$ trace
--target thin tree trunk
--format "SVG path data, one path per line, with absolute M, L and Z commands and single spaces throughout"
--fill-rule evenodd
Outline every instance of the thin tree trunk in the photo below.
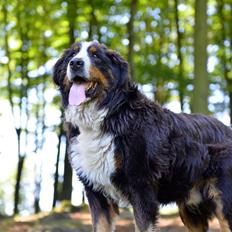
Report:
M 36 127 L 34 136 L 35 142 L 35 151 L 34 151 L 37 157 L 38 155 L 38 151 L 40 151 L 42 149 L 44 141 L 45 121 L 44 114 L 45 105 L 44 92 L 45 88 L 43 87 L 45 86 L 43 82 L 42 94 L 37 86 L 36 89 L 36 93 L 38 101 L 36 105 L 35 110 Z M 35 180 L 34 184 L 35 188 L 34 193 L 34 212 L 36 213 L 40 212 L 40 208 L 39 204 L 40 200 L 41 182 L 42 177 L 41 176 L 41 166 L 39 168 L 38 165 L 42 165 L 39 163 L 41 162 L 36 162 L 35 165 Z M 42 98 L 43 100 L 41 109 L 40 106 L 41 96 L 43 96 Z M 41 130 L 40 129 L 39 131 L 40 127 L 42 127 Z M 42 114 L 41 112 L 42 109 Z
M 45 114 L 46 102 L 45 97 L 46 83 L 47 85 L 46 78 L 46 74 L 42 76 L 42 84 L 41 82 L 42 88 L 38 88 L 38 85 L 36 88 L 36 93 L 38 101 L 36 105 L 35 116 L 36 120 L 35 141 L 35 153 L 42 150 L 45 140 L 45 136 L 44 136 L 46 128 L 45 121 Z M 40 198 L 41 187 L 42 177 L 41 173 L 42 169 L 42 165 L 39 161 L 39 165 L 36 161 L 35 168 L 35 184 L 34 205 L 34 212 L 36 213 L 40 212 L 40 204 L 39 206 Z M 42 58 L 38 66 L 42 65 L 46 62 L 48 58 L 46 53 L 48 45 L 47 46 L 47 41 L 45 37 L 44 36 L 41 42 L 41 46 L 43 47 L 41 56 Z M 40 154 L 36 154 L 37 157 Z
M 91 40 L 93 39 L 94 28 L 93 28 L 96 23 L 97 20 L 96 19 L 94 4 L 92 0 L 88 0 L 88 4 L 90 5 L 91 9 L 89 23 L 88 39 Z
M 155 101 L 159 102 L 160 105 L 163 105 L 165 102 L 165 93 L 163 87 L 164 85 L 162 77 L 162 71 L 161 52 L 163 46 L 162 33 L 160 35 L 159 42 L 159 46 L 160 50 L 157 53 L 157 75 L 154 88 L 154 95 Z
M 13 92 L 11 84 L 11 78 L 12 74 L 10 66 L 11 55 L 10 54 L 9 41 L 7 29 L 6 29 L 8 21 L 8 14 L 6 6 L 8 4 L 3 4 L 2 7 L 3 16 L 4 28 L 5 26 L 4 33 L 5 51 L 7 58 L 8 56 L 8 61 L 6 65 L 7 67 L 7 80 L 8 98 L 11 108 L 12 112 L 13 115 L 13 107 L 14 109 L 13 100 Z
M 230 69 L 232 69 L 232 22 L 231 24 L 232 20 L 232 2 L 230 2 L 230 17 L 228 23 L 229 21 L 229 33 L 230 49 L 230 56 L 229 60 L 230 64 Z M 230 78 L 230 97 L 229 95 L 230 99 L 230 121 L 232 125 L 232 86 L 231 88 L 232 84 L 232 80 Z
M 20 184 L 22 173 L 24 161 L 24 156 L 23 158 L 20 154 L 21 150 L 20 148 L 21 134 L 21 129 L 17 129 L 16 132 L 17 136 L 18 150 L 18 161 L 17 172 L 15 188 L 14 197 L 14 215 L 18 214 L 19 212 L 18 206 L 19 204 L 20 199 L 19 198 Z
M 37 193 L 36 191 L 35 194 L 36 195 L 39 197 L 35 197 L 34 202 L 34 213 L 36 214 L 40 212 L 40 208 L 39 201 L 40 200 L 39 196 L 39 192 Z M 34 184 L 39 185 L 38 188 L 36 185 L 36 190 L 40 189 L 40 183 L 41 182 L 37 182 Z
M 178 88 L 180 103 L 181 109 L 183 112 L 184 96 L 184 90 L 185 86 L 184 84 L 183 67 L 183 58 L 181 50 L 182 46 L 182 35 L 180 31 L 179 24 L 178 4 L 178 0 L 174 0 L 175 6 L 175 21 L 177 37 L 177 54 L 179 62 L 178 80 Z
M 75 42 L 75 28 L 76 18 L 77 14 L 76 16 L 77 6 L 77 1 L 75 0 L 68 0 L 67 3 L 68 3 L 67 12 L 67 17 L 69 25 L 69 43 L 72 44 Z
M 221 37 L 220 50 L 221 48 L 223 52 L 221 58 L 222 61 L 221 62 L 223 67 L 223 71 L 224 77 L 227 83 L 227 89 L 229 97 L 230 120 L 231 124 L 232 122 L 232 81 L 230 77 L 229 76 L 230 68 L 229 70 L 230 59 L 227 59 L 226 49 L 224 43 L 224 42 L 226 39 L 226 33 L 225 22 L 226 22 L 223 10 L 224 6 L 224 0 L 220 0 L 222 1 L 218 1 L 218 10 L 219 18 L 221 26 Z M 231 61 L 232 59 L 232 53 L 231 55 Z M 232 39 L 231 37 L 231 41 L 232 43 Z M 231 47 L 232 49 L 232 45 L 230 45 Z
M 17 214 L 19 211 L 18 207 L 20 200 L 21 181 L 22 177 L 23 167 L 26 156 L 26 151 L 25 149 L 23 153 L 20 148 L 21 140 L 22 135 L 24 135 L 25 147 L 27 147 L 28 141 L 28 130 L 27 130 L 29 110 L 28 105 L 29 107 L 28 97 L 27 92 L 29 88 L 30 80 L 28 76 L 28 41 L 28 35 L 29 25 L 27 25 L 23 24 L 22 15 L 24 12 L 19 10 L 17 13 L 17 25 L 20 39 L 22 42 L 20 49 L 20 53 L 21 55 L 20 60 L 18 65 L 21 67 L 20 73 L 23 85 L 20 87 L 19 102 L 19 113 L 20 123 L 19 128 L 16 129 L 17 134 L 18 138 L 18 165 L 17 169 L 15 189 L 14 198 L 14 214 Z M 22 129 L 23 125 L 25 129 L 25 133 L 21 133 Z M 25 115 L 23 119 L 23 117 L 23 110 Z M 23 102 L 23 98 L 25 99 L 24 104 Z M 18 7 L 20 3 L 18 1 Z M 26 26 L 27 30 L 24 29 Z M 25 116 L 27 117 L 25 120 Z
M 96 7 L 94 3 L 94 1 L 90 0 L 88 0 L 88 3 L 91 8 L 90 14 L 89 25 L 88 36 L 88 40 L 93 40 L 93 36 L 96 35 L 97 35 L 99 43 L 101 40 L 101 34 L 99 26 L 99 24 L 95 11 Z
M 71 200 L 72 186 L 72 170 L 68 157 L 68 142 L 66 138 L 66 149 L 65 153 L 64 170 L 64 176 L 61 196 L 61 200 Z
M 17 169 L 17 175 L 15 188 L 14 199 L 14 215 L 18 214 L 19 212 L 19 208 L 18 208 L 20 200 L 20 187 L 21 179 L 23 171 L 24 162 L 25 158 L 26 157 L 23 156 L 19 157 Z
M 208 114 L 208 86 L 209 84 L 207 70 L 207 0 L 195 0 L 195 15 L 194 48 L 194 86 L 192 102 L 192 111 L 199 113 Z
M 18 160 L 17 171 L 15 187 L 14 196 L 14 214 L 18 214 L 19 213 L 19 209 L 18 207 L 20 199 L 19 194 L 20 196 L 20 184 L 23 170 L 24 158 L 26 157 L 21 156 L 21 150 L 20 146 L 21 142 L 21 128 L 15 128 L 15 130 L 17 135 L 18 153 Z M 8 94 L 8 98 L 13 116 L 14 116 L 14 104 L 12 98 L 13 100 L 13 91 L 11 83 L 12 71 L 11 73 L 10 62 L 11 58 L 9 44 L 9 40 L 7 31 L 5 28 L 4 33 L 5 51 L 7 56 L 9 60 L 7 64 L 7 73 L 8 77 L 7 78 Z M 5 27 L 7 26 L 8 18 L 8 14 L 6 6 L 6 4 L 3 4 L 2 8 L 4 25 Z M 23 105 L 19 104 L 20 112 L 21 112 L 22 106 Z M 21 113 L 20 114 L 21 117 Z
M 231 86 L 229 90 L 228 88 L 229 96 L 229 111 L 230 121 L 230 125 L 232 125 L 232 91 Z M 228 83 L 227 81 L 228 85 L 232 86 L 232 80 L 229 81 Z
M 85 203 L 85 191 L 83 189 L 82 194 L 82 205 L 86 204 Z
M 135 40 L 134 25 L 135 15 L 137 10 L 138 0 L 131 0 L 130 5 L 130 18 L 128 24 L 128 38 L 129 42 L 128 51 L 128 61 L 130 66 L 131 78 L 133 80 L 135 80 L 135 72 L 134 55 L 134 50 Z
M 59 128 L 58 144 L 57 147 L 57 158 L 55 168 L 54 185 L 53 203 L 52 205 L 53 209 L 56 205 L 56 203 L 58 199 L 58 194 L 59 196 L 58 192 L 59 176 L 59 163 L 60 159 L 61 147 L 63 132 L 63 124 L 61 121 Z
M 157 75 L 155 80 L 154 91 L 154 100 L 158 102 L 159 102 L 160 105 L 163 105 L 166 101 L 166 94 L 164 88 L 164 82 L 162 68 L 162 53 L 164 42 L 164 33 L 163 29 L 164 29 L 162 22 L 162 20 L 160 20 L 159 25 L 159 37 L 157 43 L 158 45 L 159 43 L 159 49 L 156 53 L 156 71 Z
M 39 123 L 40 125 L 39 118 L 39 104 L 37 103 L 35 108 L 35 112 L 36 126 L 34 137 L 35 141 L 35 155 L 38 152 L 39 148 Z M 40 184 L 40 183 L 37 179 L 37 162 L 36 162 L 34 170 L 35 176 L 35 181 L 34 200 L 34 212 L 37 213 L 39 212 L 39 194 L 38 187 Z M 39 90 L 37 85 L 36 90 L 36 94 L 38 100 L 39 98 Z

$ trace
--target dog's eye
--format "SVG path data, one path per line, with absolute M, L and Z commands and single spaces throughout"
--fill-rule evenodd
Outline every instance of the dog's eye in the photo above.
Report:
M 97 54 L 95 53 L 94 53 L 91 55 L 95 58 L 99 58 Z

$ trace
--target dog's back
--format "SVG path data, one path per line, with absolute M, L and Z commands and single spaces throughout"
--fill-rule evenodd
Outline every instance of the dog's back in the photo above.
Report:
M 215 118 L 208 116 L 200 114 L 188 114 L 184 113 L 176 114 L 168 110 L 165 110 L 173 123 L 172 127 L 175 130 L 181 131 L 181 133 L 187 135 L 191 136 L 195 140 L 204 143 L 212 144 L 213 143 L 225 143 L 225 141 L 232 141 L 232 131 L 231 127 L 225 125 L 220 121 Z

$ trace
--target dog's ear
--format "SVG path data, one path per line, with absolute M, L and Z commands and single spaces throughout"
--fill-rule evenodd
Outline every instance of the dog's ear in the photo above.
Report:
M 60 86 L 64 79 L 66 74 L 66 66 L 65 68 L 67 62 L 65 61 L 67 53 L 69 53 L 69 49 L 65 50 L 61 57 L 58 60 L 55 64 L 53 70 L 53 80 L 56 85 Z
M 118 81 L 117 82 L 119 86 L 123 85 L 128 83 L 130 78 L 129 66 L 127 62 L 116 52 L 112 50 L 107 50 L 107 55 L 110 59 L 112 63 L 112 66 L 113 74 Z

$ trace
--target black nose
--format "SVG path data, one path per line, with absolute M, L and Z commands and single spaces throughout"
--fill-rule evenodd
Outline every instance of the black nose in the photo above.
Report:
M 83 67 L 84 63 L 84 61 L 80 58 L 74 58 L 70 61 L 70 65 L 71 69 L 75 70 L 80 68 Z

